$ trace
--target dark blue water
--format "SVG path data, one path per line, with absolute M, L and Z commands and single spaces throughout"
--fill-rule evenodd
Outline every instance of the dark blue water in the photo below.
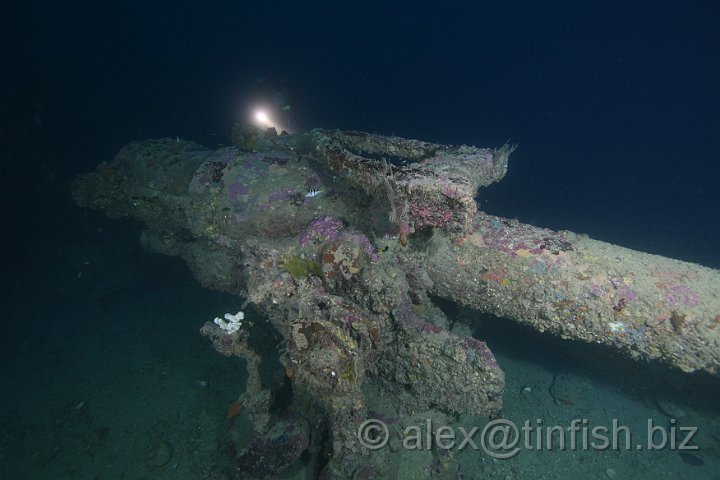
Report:
M 179 261 L 145 254 L 138 245 L 139 224 L 111 221 L 75 208 L 69 197 L 69 181 L 112 157 L 128 141 L 163 136 L 188 138 L 213 147 L 226 144 L 232 123 L 247 121 L 256 105 L 268 106 L 281 126 L 297 131 L 317 127 L 361 130 L 451 144 L 498 146 L 509 140 L 518 144 L 505 180 L 480 192 L 481 209 L 538 225 L 572 230 L 627 247 L 720 268 L 720 115 L 720 7 L 714 2 L 498 2 L 421 6 L 416 2 L 309 5 L 303 2 L 174 2 L 170 4 L 32 1 L 10 7 L 2 16 L 3 74 L 0 78 L 0 144 L 2 149 L 5 263 L 0 288 L 3 300 L 1 353 L 4 390 L 0 423 L 0 478 L 210 478 L 210 464 L 222 465 L 227 456 L 214 440 L 223 437 L 225 407 L 241 390 L 244 368 L 215 354 L 197 332 L 203 322 L 238 305 L 239 299 L 202 290 Z M 512 383 L 538 369 L 547 372 L 547 385 L 560 374 L 574 388 L 589 382 L 600 392 L 614 392 L 640 413 L 662 391 L 665 371 L 634 364 L 612 371 L 576 359 L 607 352 L 579 351 L 528 332 L 503 329 L 489 321 L 484 334 L 494 339 L 508 375 L 508 405 L 525 385 Z M 720 442 L 717 412 L 705 404 L 715 379 L 682 377 L 668 395 L 704 425 L 704 466 L 674 456 L 662 471 L 708 478 L 717 472 Z M 144 471 L 146 454 L 161 438 L 173 444 L 173 458 L 162 470 Z M 632 457 L 623 457 L 621 466 L 607 464 L 619 478 L 656 478 L 652 460 L 645 470 L 631 470 Z M 554 460 L 538 458 L 533 465 L 564 478 Z M 521 463 L 510 478 L 542 478 Z M 612 475 L 599 465 L 589 479 Z M 528 339 L 543 348 L 525 350 Z M 470 464 L 465 471 L 490 472 Z

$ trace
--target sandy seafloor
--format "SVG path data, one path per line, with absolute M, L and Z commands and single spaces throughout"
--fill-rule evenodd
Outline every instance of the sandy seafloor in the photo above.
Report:
M 203 323 L 224 312 L 237 311 L 243 300 L 201 288 L 180 260 L 147 253 L 138 246 L 139 225 L 128 221 L 109 221 L 97 214 L 77 211 L 60 220 L 56 216 L 42 235 L 28 235 L 14 274 L 3 280 L 3 309 L 11 328 L 2 335 L 3 394 L 0 398 L 0 479 L 233 479 L 226 439 L 233 423 L 226 418 L 226 408 L 241 393 L 245 378 L 244 361 L 220 356 L 198 332 Z M 446 453 L 446 474 L 428 478 L 527 479 L 720 478 L 720 382 L 706 375 L 689 375 L 623 358 L 599 346 L 574 344 L 527 330 L 502 319 L 484 318 L 471 311 L 457 309 L 450 313 L 472 326 L 478 336 L 487 341 L 507 375 L 503 415 L 521 426 L 526 419 L 534 424 L 569 426 L 573 419 L 588 419 L 588 424 L 611 426 L 613 417 L 633 432 L 632 446 L 645 442 L 648 419 L 656 425 L 699 428 L 693 442 L 701 449 L 684 457 L 669 448 L 657 451 L 575 449 L 521 451 L 510 460 L 498 460 L 471 448 Z M 430 452 L 397 452 L 398 478 L 422 478 Z M 483 426 L 488 419 L 458 418 L 454 426 Z M 414 412 L 413 422 L 435 414 L 431 412 Z M 285 478 L 309 478 L 303 471 L 294 471 Z M 267 366 L 269 378 L 277 365 Z

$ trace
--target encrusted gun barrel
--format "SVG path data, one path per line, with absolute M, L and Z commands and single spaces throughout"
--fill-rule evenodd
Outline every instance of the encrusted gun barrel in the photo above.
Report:
M 687 371 L 704 370 L 713 374 L 720 374 L 720 272 L 699 265 L 635 251 L 569 232 L 556 232 L 481 213 L 474 218 L 473 231 L 460 246 L 439 238 L 434 240 L 436 244 L 421 261 L 433 283 L 431 289 L 434 293 L 480 310 L 527 324 L 540 331 L 548 331 L 567 338 L 600 343 L 618 348 L 637 358 L 653 360 L 658 359 Z

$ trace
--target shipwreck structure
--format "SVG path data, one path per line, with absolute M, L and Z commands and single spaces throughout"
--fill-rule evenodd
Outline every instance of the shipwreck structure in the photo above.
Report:
M 245 357 L 250 378 L 238 404 L 255 428 L 251 439 L 236 445 L 235 463 L 245 477 L 269 477 L 295 463 L 305 452 L 322 478 L 363 478 L 383 475 L 382 452 L 370 450 L 358 440 L 358 428 L 369 415 L 369 402 L 394 402 L 408 409 L 434 409 L 448 414 L 501 415 L 504 374 L 484 341 L 454 333 L 433 299 L 442 298 L 567 338 L 605 344 L 639 359 L 658 360 L 686 371 L 720 372 L 720 272 L 697 265 L 634 251 L 564 231 L 551 231 L 477 211 L 477 189 L 504 178 L 512 146 L 490 149 L 442 145 L 357 132 L 315 130 L 294 136 L 236 127 L 232 146 L 212 151 L 196 143 L 169 138 L 130 143 L 111 161 L 77 180 L 72 191 L 78 206 L 103 209 L 109 217 L 135 217 L 146 225 L 141 242 L 152 251 L 183 258 L 203 286 L 236 294 L 264 315 L 284 339 L 279 353 L 293 397 L 281 408 L 271 408 L 281 387 L 262 384 L 258 371 L 260 360 L 249 324 L 229 331 L 210 321 L 201 328 L 221 354 Z

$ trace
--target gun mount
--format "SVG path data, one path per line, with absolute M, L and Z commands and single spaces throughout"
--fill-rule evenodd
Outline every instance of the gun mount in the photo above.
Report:
M 292 404 L 274 416 L 268 412 L 272 388 L 261 384 L 257 370 L 260 361 L 246 326 L 231 334 L 209 321 L 202 329 L 220 353 L 247 358 L 250 380 L 240 400 L 256 431 L 255 440 L 238 447 L 237 466 L 246 475 L 259 478 L 275 474 L 309 451 L 315 459 L 330 454 L 322 478 L 347 478 L 360 469 L 382 474 L 381 451 L 370 451 L 358 442 L 358 426 L 368 417 L 368 399 L 385 398 L 413 409 L 433 408 L 449 414 L 501 415 L 504 375 L 486 344 L 470 336 L 457 335 L 430 297 L 440 297 L 570 339 L 601 343 L 642 360 L 658 360 L 686 371 L 702 370 L 716 375 L 720 370 L 720 274 L 717 270 L 623 248 L 565 231 L 552 231 L 476 211 L 477 189 L 503 178 L 512 148 L 486 149 L 448 146 L 362 133 L 315 130 L 299 135 L 274 135 L 247 129 L 235 131 L 234 146 L 213 151 L 193 142 L 165 139 L 134 142 L 123 148 L 112 162 L 77 180 L 72 191 L 78 206 L 103 209 L 109 217 L 135 217 L 147 225 L 141 241 L 150 250 L 183 258 L 203 286 L 239 295 L 264 314 L 285 340 L 281 360 L 293 392 Z

